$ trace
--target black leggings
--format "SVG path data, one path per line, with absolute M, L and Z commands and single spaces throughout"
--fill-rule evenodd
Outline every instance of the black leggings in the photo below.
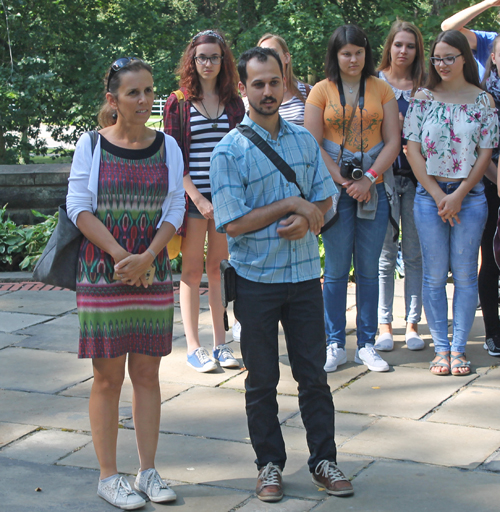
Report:
M 493 240 L 496 230 L 500 204 L 500 198 L 498 197 L 497 186 L 488 179 L 484 177 L 485 194 L 488 206 L 488 215 L 481 243 L 481 254 L 482 262 L 478 277 L 478 288 L 486 334 L 487 338 L 500 334 L 500 323 L 498 311 L 498 283 L 500 272 L 495 262 L 493 250 Z

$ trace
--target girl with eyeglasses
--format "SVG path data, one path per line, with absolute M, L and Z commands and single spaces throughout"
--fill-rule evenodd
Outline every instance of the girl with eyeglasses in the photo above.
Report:
M 181 248 L 182 256 L 182 272 L 180 288 L 180 304 L 187 345 L 187 365 L 199 372 L 209 372 L 218 368 L 216 361 L 224 368 L 239 367 L 239 363 L 226 343 L 220 283 L 220 261 L 229 257 L 226 236 L 216 232 L 209 177 L 211 153 L 218 142 L 244 118 L 244 105 L 237 91 L 237 74 L 232 53 L 224 38 L 219 32 L 208 30 L 196 34 L 185 49 L 179 68 L 180 80 L 180 90 L 170 95 L 164 109 L 164 130 L 177 140 L 184 156 L 184 186 L 187 194 L 186 215 L 180 232 L 183 236 Z M 200 345 L 198 328 L 200 301 L 198 293 L 205 265 L 209 286 L 208 295 L 213 327 L 213 360 L 206 348 Z M 207 251 L 205 263 L 205 241 L 208 236 Z
M 327 339 L 325 371 L 332 372 L 347 361 L 346 344 L 346 315 L 348 279 L 352 260 L 354 264 L 356 284 L 356 322 L 357 349 L 354 362 L 366 365 L 371 371 L 389 371 L 389 366 L 373 348 L 377 331 L 378 281 L 378 264 L 390 216 L 390 203 L 395 193 L 392 165 L 400 150 L 401 138 L 398 117 L 398 105 L 390 85 L 376 76 L 370 43 L 364 31 L 355 25 L 344 25 L 335 30 L 329 41 L 325 67 L 326 79 L 316 84 L 310 94 L 306 103 L 304 124 L 320 144 L 324 161 L 334 180 L 342 188 L 337 207 L 338 221 L 322 235 L 325 249 L 325 265 L 323 290 Z
M 487 215 L 487 205 L 481 180 L 491 158 L 492 151 L 498 144 L 498 124 L 493 98 L 481 89 L 476 65 L 466 37 L 457 30 L 441 32 L 432 46 L 427 86 L 416 93 L 409 106 L 404 125 L 404 136 L 408 139 L 407 150 L 408 160 L 419 182 L 415 196 L 414 214 L 423 257 L 423 304 L 434 345 L 435 357 L 430 364 L 430 371 L 437 375 L 468 375 L 471 371 L 465 352 L 467 340 L 474 320 L 477 303 L 477 264 L 479 247 Z M 452 339 L 448 340 L 448 305 L 446 293 L 446 283 L 450 267 L 454 283 Z
M 405 151 L 406 141 L 401 138 L 401 150 L 393 166 L 396 189 L 394 209 L 394 218 L 401 224 L 402 240 L 401 245 L 404 264 L 404 284 L 406 333 L 405 337 L 406 345 L 409 350 L 422 350 L 425 344 L 418 334 L 418 323 L 421 319 L 422 301 L 422 266 L 419 240 L 414 221 L 413 206 L 417 181 L 406 158 Z M 398 20 L 392 26 L 384 46 L 381 62 L 378 69 L 379 77 L 390 84 L 398 102 L 401 129 L 412 93 L 422 86 L 425 78 L 425 59 L 422 35 L 416 26 L 411 23 Z M 392 324 L 393 319 L 394 277 L 398 252 L 398 241 L 393 241 L 393 228 L 389 225 L 379 261 L 379 302 L 378 309 L 379 335 L 374 348 L 380 351 L 391 351 L 394 347 Z
M 105 100 L 98 117 L 101 130 L 83 135 L 77 144 L 70 173 L 67 201 L 68 216 L 84 235 L 79 254 L 76 293 L 80 330 L 79 357 L 92 359 L 94 377 L 89 402 L 89 412 L 93 444 L 101 468 L 97 494 L 116 507 L 128 510 L 142 507 L 147 503 L 135 490 L 145 493 L 152 502 L 168 502 L 176 499 L 175 493 L 159 475 L 155 468 L 155 455 L 158 444 L 161 400 L 159 381 L 160 358 L 171 352 L 173 319 L 173 285 L 166 245 L 182 222 L 184 211 L 183 168 L 181 151 L 172 137 L 146 127 L 154 101 L 154 86 L 151 66 L 139 59 L 126 57 L 113 62 L 105 78 Z M 132 409 L 140 466 L 133 490 L 126 479 L 118 474 L 116 458 L 120 394 L 124 380 L 127 357 L 129 374 L 133 389 Z

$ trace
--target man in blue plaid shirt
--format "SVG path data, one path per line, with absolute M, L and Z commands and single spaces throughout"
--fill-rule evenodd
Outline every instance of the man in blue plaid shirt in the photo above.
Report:
M 282 472 L 286 459 L 285 447 L 278 418 L 277 389 L 279 371 L 278 323 L 283 325 L 292 372 L 298 383 L 300 409 L 307 436 L 310 455 L 308 463 L 314 483 L 336 496 L 353 494 L 352 485 L 336 465 L 336 448 L 334 440 L 334 410 L 331 392 L 324 372 L 326 343 L 318 245 L 316 239 L 337 189 L 321 158 L 320 149 L 312 135 L 303 128 L 284 121 L 277 113 L 286 87 L 281 60 L 275 51 L 267 48 L 254 48 L 242 54 L 238 66 L 240 77 L 239 90 L 249 99 L 249 113 L 241 123 L 252 128 L 289 164 L 296 174 L 298 186 L 289 182 L 268 158 L 246 137 L 235 128 L 222 139 L 213 152 L 210 171 L 216 228 L 227 233 L 231 263 L 236 271 L 236 300 L 234 304 L 235 317 L 241 324 L 241 351 L 248 373 L 245 383 L 248 426 L 259 472 L 256 491 L 262 501 L 278 501 L 283 497 Z

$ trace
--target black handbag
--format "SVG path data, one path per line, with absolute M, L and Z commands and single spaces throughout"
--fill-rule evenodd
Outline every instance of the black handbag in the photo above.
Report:
M 237 130 L 255 144 L 276 167 L 284 176 L 289 182 L 295 184 L 300 192 L 300 196 L 304 199 L 306 199 L 296 180 L 296 174 L 286 161 L 275 151 L 269 145 L 266 141 L 249 126 L 241 124 L 237 126 Z M 323 233 L 335 224 L 338 218 L 338 211 L 331 209 L 325 214 L 324 221 L 325 222 L 319 233 Z
M 79 250 L 83 236 L 80 231 L 67 216 L 66 205 L 64 204 L 59 206 L 58 210 L 59 214 L 58 223 L 54 231 L 36 265 L 33 274 L 33 280 L 75 291 L 78 259 Z
M 58 223 L 35 267 L 33 274 L 33 280 L 43 283 L 69 289 L 75 291 L 79 250 L 83 236 L 81 232 L 67 216 L 66 203 L 58 207 Z M 98 132 L 94 130 L 87 133 L 91 136 L 92 150 L 93 155 L 98 137 Z

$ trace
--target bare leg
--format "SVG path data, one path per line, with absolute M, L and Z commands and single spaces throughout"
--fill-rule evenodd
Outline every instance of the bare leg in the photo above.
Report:
M 225 344 L 225 332 L 223 318 L 224 309 L 222 305 L 220 278 L 220 261 L 228 258 L 228 248 L 226 235 L 217 232 L 215 228 L 215 224 L 213 220 L 208 220 L 208 247 L 206 268 L 209 284 L 209 304 L 211 312 L 213 329 L 214 343 L 214 348 L 221 344 Z
M 393 333 L 392 327 L 392 323 L 388 323 L 390 324 L 379 324 L 379 334 L 384 334 L 388 333 L 392 335 Z
M 155 468 L 155 456 L 158 442 L 161 406 L 161 398 L 158 375 L 161 357 L 154 357 L 141 354 L 130 353 L 129 357 L 128 368 L 133 387 L 133 416 L 141 470 Z
M 89 403 L 89 414 L 94 447 L 100 466 L 100 478 L 104 479 L 117 473 L 116 456 L 116 450 L 118 430 L 119 408 L 119 399 L 124 377 L 126 355 L 111 359 L 101 358 L 93 359 L 94 378 Z
M 411 332 L 417 333 L 418 335 L 418 324 L 416 323 L 407 323 L 406 326 L 406 332 L 407 334 Z
M 199 310 L 200 306 L 199 292 L 199 288 L 202 277 L 204 265 L 204 247 L 208 221 L 205 219 L 200 219 L 188 218 L 187 225 L 187 234 L 182 243 L 182 271 L 180 287 L 180 299 L 181 313 L 186 337 L 188 354 L 200 347 L 198 331 Z

